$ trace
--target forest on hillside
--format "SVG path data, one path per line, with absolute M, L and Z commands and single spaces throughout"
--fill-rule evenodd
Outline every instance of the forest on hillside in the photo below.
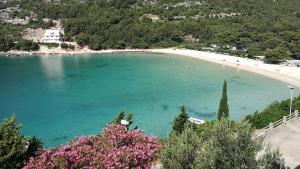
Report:
M 26 25 L 14 25 L 3 22 L 0 23 L 0 46 L 2 43 L 2 50 L 7 50 L 14 47 L 16 42 L 21 41 L 20 31 L 25 27 L 36 28 L 49 26 L 41 20 L 44 18 L 61 19 L 65 30 L 65 39 L 68 41 L 74 41 L 83 46 L 87 45 L 92 49 L 98 50 L 102 49 L 115 48 L 121 49 L 126 48 L 149 48 L 183 46 L 183 47 L 200 50 L 213 45 L 218 47 L 215 49 L 220 52 L 226 51 L 236 55 L 252 57 L 253 56 L 264 55 L 269 52 L 276 52 L 281 54 L 285 58 L 292 57 L 300 60 L 300 0 L 216 0 L 202 1 L 192 0 L 188 1 L 176 0 L 10 0 L 0 2 L 0 9 L 19 5 L 20 11 L 12 13 L 16 17 L 24 17 L 34 13 L 37 17 Z M 233 46 L 236 50 L 231 50 Z

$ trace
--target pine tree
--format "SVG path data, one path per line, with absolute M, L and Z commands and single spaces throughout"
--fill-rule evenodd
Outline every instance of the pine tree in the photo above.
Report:
M 119 113 L 113 121 L 112 123 L 115 124 L 120 124 L 122 119 L 124 119 L 125 115 L 125 111 L 124 113 L 123 111 Z
M 123 110 L 122 112 L 119 113 L 112 122 L 112 124 L 121 124 L 121 120 L 125 120 L 126 114 Z M 127 125 L 127 126 L 128 130 L 130 126 L 133 122 L 133 114 L 131 113 L 127 113 L 127 115 L 126 121 L 130 123 Z
M 222 118 L 228 118 L 229 116 L 229 106 L 227 102 L 228 102 L 227 89 L 227 82 L 225 79 L 223 86 L 223 90 L 222 95 L 219 106 L 218 115 L 218 120 L 220 120 Z
M 20 134 L 21 125 L 16 122 L 16 117 L 14 114 L 10 119 L 6 120 L 5 120 L 1 123 L 0 124 L 0 167 L 1 169 L 18 168 L 22 168 L 23 156 L 26 151 L 26 142 L 25 138 Z
M 185 125 L 189 117 L 186 111 L 185 106 L 182 106 L 181 108 L 181 112 L 175 119 L 173 123 L 173 131 L 176 133 L 180 133 L 178 134 L 182 133 L 183 129 L 184 131 Z

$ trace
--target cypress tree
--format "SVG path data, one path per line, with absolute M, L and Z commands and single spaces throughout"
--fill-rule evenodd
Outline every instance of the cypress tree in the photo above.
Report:
M 227 102 L 228 101 L 227 90 L 227 82 L 228 81 L 224 80 L 223 89 L 222 95 L 219 106 L 218 113 L 218 120 L 220 120 L 222 118 L 228 118 L 229 116 L 229 106 Z

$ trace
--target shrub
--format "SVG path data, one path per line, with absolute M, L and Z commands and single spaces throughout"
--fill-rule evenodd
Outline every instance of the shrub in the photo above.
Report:
M 65 49 L 69 48 L 69 45 L 66 43 L 61 43 L 61 48 Z
M 125 117 L 126 115 L 124 111 L 123 111 L 119 113 L 112 122 L 112 124 L 121 124 L 121 120 L 125 120 Z M 129 129 L 129 128 L 133 122 L 133 114 L 131 113 L 127 113 L 127 116 L 126 121 L 128 122 L 127 129 Z M 138 126 L 134 127 L 137 128 L 137 127 Z
M 81 32 L 77 37 L 76 35 L 76 39 L 77 43 L 81 46 L 84 46 L 89 44 L 89 35 L 88 35 L 85 33 Z
M 197 132 L 193 132 L 193 128 L 191 126 L 187 126 L 184 131 L 180 134 L 172 133 L 168 139 L 167 140 L 164 147 L 161 152 L 161 161 L 163 165 L 163 168 L 168 169 L 177 169 L 181 168 L 190 169 L 195 168 L 196 164 L 197 151 L 198 147 L 200 144 L 200 139 L 196 133 Z
M 46 46 L 50 49 L 52 48 L 56 48 L 60 46 L 59 45 L 58 43 L 41 43 L 41 45 L 45 45 Z
M 165 169 L 191 169 L 195 168 L 200 169 L 218 169 L 222 168 L 226 169 L 237 168 L 247 168 L 251 169 L 262 168 L 272 168 L 285 169 L 284 160 L 279 152 L 268 149 L 264 153 L 263 155 L 259 155 L 264 147 L 261 140 L 253 139 L 253 130 L 250 124 L 246 122 L 235 122 L 224 118 L 219 121 L 215 121 L 204 126 L 205 130 L 198 131 L 193 129 L 190 125 L 187 125 L 181 134 L 172 133 L 164 146 L 164 148 L 161 152 L 161 161 Z
M 34 42 L 31 40 L 25 40 L 21 39 L 15 46 L 16 49 L 21 50 L 30 51 L 34 51 L 39 50 L 39 45 L 35 42 Z
M 69 142 L 67 145 L 59 148 L 53 148 L 43 151 L 41 155 L 35 158 L 31 158 L 24 169 L 47 169 L 80 168 L 89 168 L 93 169 L 100 168 L 150 168 L 152 162 L 156 157 L 161 147 L 157 137 L 148 137 L 142 134 L 142 130 L 137 130 L 127 131 L 126 127 L 121 125 L 107 125 L 104 129 L 101 135 L 98 135 L 86 137 L 82 137 L 77 140 Z
M 34 137 L 27 139 L 24 136 L 20 135 L 20 130 L 21 126 L 16 121 L 16 116 L 14 115 L 7 120 L 4 120 L 0 125 L 0 168 L 6 169 L 17 169 L 22 167 L 25 161 L 27 161 L 30 157 L 34 157 L 38 154 L 38 150 L 42 148 L 42 144 L 40 140 L 35 137 Z
M 277 101 L 268 106 L 266 109 L 261 112 L 255 112 L 255 114 L 251 115 L 249 115 L 244 119 L 247 120 L 256 128 L 259 129 L 266 127 L 270 123 L 275 122 L 279 120 L 284 116 L 288 115 L 289 113 L 290 100 L 289 99 L 278 102 Z M 300 110 L 300 96 L 293 98 L 293 110 Z
M 287 50 L 281 47 L 276 47 L 278 48 L 272 49 L 267 50 L 264 60 L 265 63 L 277 64 L 285 61 L 285 60 L 290 58 L 290 55 Z
M 12 48 L 14 44 L 12 39 L 6 36 L 0 36 L 0 51 L 8 51 Z
M 72 45 L 65 43 L 61 43 L 61 45 L 60 45 L 62 49 L 69 49 L 74 50 L 75 46 L 74 48 L 74 45 Z
M 23 155 L 26 151 L 26 141 L 24 137 L 20 135 L 20 125 L 16 123 L 16 117 L 14 114 L 10 119 L 6 120 L 3 121 L 0 125 L 0 168 L 20 168 L 22 165 L 22 157 Z
M 281 154 L 278 149 L 274 151 L 268 146 L 265 151 L 267 153 L 265 153 L 260 157 L 258 161 L 261 168 L 266 169 L 284 169 L 288 167 L 285 167 L 285 160 L 283 159 Z
M 261 142 L 258 140 L 252 139 L 252 129 L 250 123 L 240 122 L 236 122 L 230 121 L 226 119 L 221 119 L 221 121 L 214 123 L 212 127 L 208 128 L 204 131 L 200 135 L 204 140 L 199 149 L 199 153 L 196 160 L 197 168 L 233 168 L 259 168 L 257 163 L 256 158 L 257 153 L 261 150 Z

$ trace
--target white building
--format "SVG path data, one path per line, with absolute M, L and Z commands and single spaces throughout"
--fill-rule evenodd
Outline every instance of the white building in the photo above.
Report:
M 64 35 L 62 31 L 58 30 L 46 30 L 42 37 L 41 42 L 46 43 L 62 43 L 64 40 Z

